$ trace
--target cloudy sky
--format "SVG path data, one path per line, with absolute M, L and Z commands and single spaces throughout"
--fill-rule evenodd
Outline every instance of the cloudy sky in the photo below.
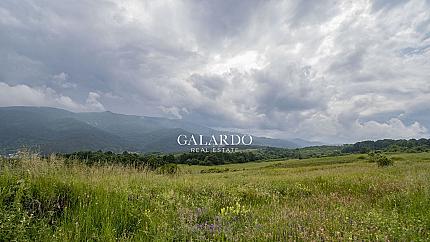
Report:
M 349 142 L 366 139 L 428 137 L 430 130 L 430 1 L 420 0 L 331 1 L 327 0 L 278 1 L 272 0 L 233 1 L 125 0 L 121 1 L 89 0 L 1 0 L 0 5 L 0 106 L 27 105 L 60 107 L 73 111 L 99 111 L 108 110 L 119 113 L 180 118 L 213 127 L 281 138 L 301 138 L 331 143 Z

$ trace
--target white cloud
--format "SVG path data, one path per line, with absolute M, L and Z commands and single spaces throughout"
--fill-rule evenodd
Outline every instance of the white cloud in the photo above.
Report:
M 57 74 L 52 77 L 55 83 L 61 87 L 64 88 L 77 88 L 77 85 L 68 81 L 69 79 L 69 75 L 67 73 L 63 72 L 62 72 L 58 74 Z
M 393 118 L 385 122 L 382 123 L 374 121 L 370 121 L 362 123 L 356 122 L 354 123 L 354 127 L 352 130 L 354 133 L 354 138 L 360 140 L 365 140 L 370 139 L 374 140 L 383 137 L 388 137 L 397 139 L 412 138 L 420 138 L 428 136 L 427 129 L 417 122 L 415 122 L 409 126 L 405 125 L 402 121 L 396 118 Z
M 69 97 L 60 94 L 51 88 L 43 87 L 34 88 L 26 85 L 19 85 L 11 86 L 5 83 L 0 82 L 0 106 L 46 106 L 62 108 L 67 109 L 73 111 L 100 111 L 104 110 L 103 105 L 97 100 L 100 96 L 96 93 L 92 92 L 89 93 L 85 105 L 76 102 Z
M 97 93 L 93 92 L 89 92 L 88 96 L 86 100 L 86 106 L 85 104 L 86 109 L 91 110 L 97 111 L 101 111 L 105 110 L 104 105 L 100 103 L 99 98 L 100 100 L 100 95 Z
M 183 115 L 188 113 L 188 110 L 185 108 L 181 108 L 183 109 L 174 106 L 170 107 L 160 106 L 161 110 L 169 117 L 177 119 L 182 119 Z

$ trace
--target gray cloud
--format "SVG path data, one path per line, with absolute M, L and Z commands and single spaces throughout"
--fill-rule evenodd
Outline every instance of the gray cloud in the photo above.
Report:
M 398 1 L 233 1 L 141 1 L 137 0 L 117 1 L 61 1 L 5 0 L 0 2 L 0 105 L 45 105 L 65 108 L 76 111 L 107 110 L 123 113 L 174 117 L 224 129 L 238 129 L 258 134 L 284 138 L 298 137 L 336 143 L 372 138 L 406 138 L 428 136 L 430 125 L 428 104 L 430 93 L 430 5 L 426 0 Z

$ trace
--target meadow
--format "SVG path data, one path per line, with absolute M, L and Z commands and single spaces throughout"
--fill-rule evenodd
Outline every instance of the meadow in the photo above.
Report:
M 344 156 L 210 166 L 196 166 L 180 165 L 178 174 L 165 175 L 154 172 L 119 166 L 88 166 L 76 163 L 66 164 L 59 158 L 53 156 L 46 160 L 33 155 L 25 155 L 17 159 L 2 159 L 0 166 L 0 241 L 213 241 L 232 241 L 335 240 L 430 241 L 430 153 L 386 154 L 395 161 L 393 166 L 379 167 L 374 163 L 369 162 L 367 155 L 348 155 Z

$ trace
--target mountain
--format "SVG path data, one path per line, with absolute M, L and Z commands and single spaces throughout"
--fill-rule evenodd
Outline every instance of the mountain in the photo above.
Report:
M 292 142 L 299 146 L 299 147 L 303 147 L 318 146 L 324 145 L 324 144 L 320 142 L 310 141 L 298 138 L 295 138 L 290 141 Z
M 110 150 L 116 152 L 126 151 L 147 152 L 170 152 L 186 150 L 190 147 L 179 146 L 176 141 L 179 134 L 201 134 L 205 136 L 216 135 L 226 133 L 200 125 L 180 120 L 152 117 L 118 114 L 110 112 L 96 112 L 76 113 L 56 108 L 44 107 L 28 107 L 19 106 L 15 107 L 0 107 L 0 153 L 12 153 L 22 147 L 36 148 L 43 153 L 62 152 L 71 152 L 83 150 Z M 254 137 L 253 145 L 294 148 L 306 146 L 312 143 L 302 140 L 293 141 L 260 137 Z

